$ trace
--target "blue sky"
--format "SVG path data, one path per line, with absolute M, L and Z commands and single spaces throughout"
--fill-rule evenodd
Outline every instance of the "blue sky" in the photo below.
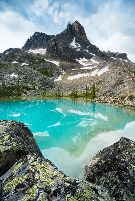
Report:
M 0 0 L 0 52 L 2 52 L 6 49 L 10 47 L 17 47 L 21 48 L 29 37 L 34 34 L 35 31 L 43 32 L 47 34 L 55 34 L 59 33 L 64 30 L 69 22 L 72 23 L 77 20 L 84 26 L 88 39 L 94 44 L 100 48 L 104 50 L 117 51 L 122 52 L 126 52 L 131 60 L 135 62 L 135 0 L 69 0 L 6 0 Z

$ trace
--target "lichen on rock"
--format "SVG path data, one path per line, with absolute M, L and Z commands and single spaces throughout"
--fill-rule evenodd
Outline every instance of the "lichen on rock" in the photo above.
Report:
M 135 167 L 135 162 L 134 158 L 135 154 L 135 142 L 132 141 L 126 138 L 122 138 L 117 143 L 98 152 L 92 159 L 86 167 L 86 174 L 82 180 L 75 178 L 68 177 L 53 164 L 48 160 L 43 157 L 35 141 L 31 132 L 24 124 L 14 121 L 0 121 L 0 199 L 6 201 L 36 201 L 75 201 L 98 201 L 105 200 L 103 201 L 128 200 L 135 200 L 135 181 L 134 177 Z
M 116 200 L 135 200 L 135 177 L 134 179 L 135 171 L 135 142 L 124 137 L 122 137 L 119 141 L 97 153 L 92 159 L 89 164 L 87 164 L 85 169 L 86 171 L 86 180 L 102 187 L 106 188 L 110 196 Z
M 0 161 L 1 174 L 0 181 L 0 186 L 1 200 L 8 201 L 19 201 L 17 200 L 25 201 L 29 200 L 33 201 L 37 200 L 44 201 L 50 201 L 54 200 L 58 201 L 71 200 L 81 200 L 79 201 L 90 200 L 97 201 L 102 199 L 107 201 L 111 200 L 107 193 L 99 193 L 102 191 L 97 188 L 95 184 L 91 184 L 88 182 L 74 178 L 67 177 L 63 172 L 59 171 L 57 167 L 48 160 L 43 157 L 35 141 L 31 132 L 24 124 L 14 121 L 0 121 L 0 145 L 1 143 L 0 152 L 1 156 Z M 5 156 L 5 150 L 7 151 Z

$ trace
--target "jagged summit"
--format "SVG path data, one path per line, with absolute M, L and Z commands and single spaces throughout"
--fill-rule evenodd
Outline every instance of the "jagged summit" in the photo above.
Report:
M 82 25 L 77 21 L 79 20 L 74 20 L 76 21 L 72 24 L 76 24 L 75 23 L 79 25 Z
M 40 32 L 36 32 L 32 35 L 34 36 L 32 36 L 28 39 L 27 40 L 26 42 L 22 48 L 24 50 L 36 49 L 41 48 L 46 48 L 48 43 L 54 36 L 55 35 L 48 35 L 44 33 Z
M 75 37 L 75 42 L 78 43 L 82 43 L 80 44 L 86 48 L 86 45 L 88 45 L 90 41 L 88 41 L 84 28 L 77 20 L 73 23 L 74 24 L 68 23 L 67 27 L 64 31 L 59 34 L 56 35 L 56 39 L 59 40 L 68 45 L 72 42 Z
M 77 20 L 72 24 L 72 28 L 75 36 L 76 32 L 77 33 L 80 35 L 78 36 L 85 37 L 87 38 L 84 28 Z
M 32 50 L 39 49 L 41 48 L 46 49 L 46 54 L 48 57 L 57 58 L 61 60 L 70 61 L 68 62 L 73 62 L 77 59 L 85 57 L 86 58 L 90 58 L 94 56 L 92 55 L 95 55 L 105 60 L 109 60 L 113 57 L 116 58 L 120 58 L 126 60 L 128 60 L 126 53 L 116 53 L 118 54 L 108 51 L 109 52 L 102 51 L 96 46 L 90 43 L 90 42 L 87 37 L 85 30 L 81 23 L 76 20 L 76 21 L 71 24 L 70 21 L 67 25 L 66 29 L 60 33 L 56 35 L 48 35 L 44 33 L 40 32 L 36 32 L 27 40 L 25 44 L 22 48 L 22 50 Z
M 69 60 L 74 61 L 75 58 L 72 57 L 74 57 L 78 58 L 78 54 L 80 52 L 79 56 L 83 57 L 84 56 L 91 57 L 86 53 L 93 54 L 108 60 L 113 54 L 113 57 L 118 57 L 123 59 L 127 59 L 127 55 L 125 54 L 117 54 L 110 52 L 103 52 L 99 50 L 99 48 L 94 45 L 92 45 L 88 39 L 83 26 L 76 20 L 76 21 L 72 23 L 68 23 L 67 28 L 59 34 L 55 35 L 48 35 L 44 33 L 36 32 L 33 35 L 33 36 L 28 39 L 25 44 L 22 48 L 24 50 L 36 49 L 43 48 L 47 48 L 46 54 L 51 57 L 56 57 L 63 60 Z M 66 56 L 70 51 L 70 54 L 67 58 Z M 76 48 L 79 47 L 81 48 Z M 78 52 L 77 54 L 76 51 Z

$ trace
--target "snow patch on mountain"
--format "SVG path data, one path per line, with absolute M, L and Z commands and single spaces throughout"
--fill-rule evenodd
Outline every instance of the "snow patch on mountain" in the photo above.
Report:
M 18 74 L 12 73 L 13 74 L 9 74 L 4 77 L 17 78 L 18 78 Z
M 98 67 L 96 66 L 86 66 L 88 67 L 83 67 L 79 69 L 86 70 L 92 69 Z
M 74 38 L 70 45 L 71 46 L 75 48 L 77 48 L 81 47 L 80 44 L 75 42 L 75 36 Z
M 93 64 L 91 63 L 84 63 L 86 62 L 90 61 L 89 60 L 85 58 L 81 58 L 83 59 L 76 59 L 76 61 L 77 61 L 83 66 L 89 66 Z
M 17 61 L 13 61 L 12 64 L 17 64 L 18 62 Z
M 90 59 L 90 61 L 92 61 L 94 63 L 99 64 L 99 62 L 93 59 Z
M 80 77 L 94 76 L 98 75 L 99 76 L 108 71 L 108 69 L 109 71 L 108 66 L 105 67 L 101 69 L 102 70 L 97 69 L 93 71 L 92 72 L 91 74 L 89 73 L 75 74 L 77 75 L 70 76 L 66 79 L 71 80 L 82 78 Z M 92 67 L 90 68 L 94 68 L 96 67 Z M 89 68 L 91 67 L 86 67 Z
M 98 71 L 97 75 L 98 73 L 98 77 L 99 76 L 108 71 L 108 69 L 109 71 L 108 66 L 107 66 L 103 68 L 99 71 Z
M 56 82 L 62 80 L 62 75 L 59 76 L 59 77 L 54 80 Z
M 30 49 L 28 52 L 28 53 L 41 54 L 46 54 L 46 49 L 41 49 L 43 48 L 39 49 L 33 49 L 35 50 Z
M 45 60 L 54 64 L 58 66 L 59 66 L 59 63 L 61 62 L 49 60 L 45 59 Z
M 91 74 L 91 76 L 96 76 L 97 73 L 99 69 L 94 70 Z
M 101 75 L 109 70 L 108 67 L 108 66 L 105 67 L 101 69 L 102 70 L 97 69 L 92 72 L 91 75 L 92 76 L 96 76 L 96 75 L 100 76 Z
M 25 66 L 30 64 L 24 63 L 22 63 L 21 66 Z
M 74 76 L 70 76 L 66 79 L 71 80 L 78 79 L 82 77 L 86 77 L 91 75 L 88 73 L 81 73 L 83 74 L 72 75 Z

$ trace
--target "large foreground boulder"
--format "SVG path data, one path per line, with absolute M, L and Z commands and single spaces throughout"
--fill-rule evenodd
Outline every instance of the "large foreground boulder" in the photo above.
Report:
M 80 180 L 73 178 L 67 177 L 63 172 L 59 171 L 57 167 L 48 160 L 44 159 L 36 143 L 30 130 L 23 124 L 18 122 L 12 121 L 0 121 L 0 200 L 3 201 L 29 201 L 62 201 L 66 200 L 70 201 L 73 200 L 88 201 L 92 200 L 93 201 L 104 200 L 108 201 L 114 199 L 110 199 L 109 195 L 102 189 L 84 180 Z
M 105 188 L 108 192 L 112 199 L 124 201 L 135 200 L 135 142 L 126 138 L 122 137 L 119 141 L 111 146 L 104 149 L 96 154 L 85 168 L 86 172 L 86 179 L 87 181 Z

